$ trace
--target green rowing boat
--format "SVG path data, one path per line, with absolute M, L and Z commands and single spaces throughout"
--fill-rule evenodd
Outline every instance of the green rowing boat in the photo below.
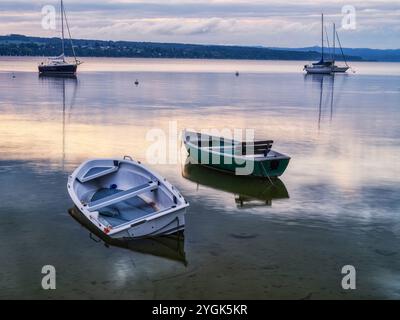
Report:
M 290 160 L 289 156 L 271 150 L 273 140 L 244 142 L 210 135 L 201 133 L 184 130 L 182 137 L 185 147 L 189 154 L 190 163 L 195 164 L 199 164 L 213 168 L 233 173 L 237 175 L 247 175 L 270 178 L 281 176 L 286 169 Z

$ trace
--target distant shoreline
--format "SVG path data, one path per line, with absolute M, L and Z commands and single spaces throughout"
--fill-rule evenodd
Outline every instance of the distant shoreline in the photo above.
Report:
M 267 59 L 269 58 L 262 59 L 240 58 L 203 58 L 181 57 L 158 57 L 124 56 L 89 56 L 77 55 L 77 57 L 82 58 L 101 58 L 124 59 L 151 59 L 158 60 L 156 59 L 169 60 L 204 60 L 227 61 L 306 61 L 310 62 L 312 61 L 316 61 L 319 59 L 291 59 L 275 58 Z M 4 55 L 0 54 L 0 57 L 5 57 L 36 58 L 43 60 L 47 59 L 49 57 L 55 57 L 53 56 L 23 55 Z M 385 61 L 369 60 L 362 59 L 358 60 L 346 60 L 353 62 L 391 62 L 395 63 L 400 61 Z M 73 57 L 66 55 L 66 58 L 73 58 Z M 335 61 L 343 61 L 342 59 L 338 59 Z
M 122 41 L 113 41 L 78 39 L 73 39 L 74 47 L 77 56 L 84 58 L 91 57 L 104 58 L 108 57 L 119 58 L 147 58 L 170 59 L 198 59 L 221 60 L 250 60 L 273 61 L 279 60 L 286 61 L 318 61 L 321 57 L 321 48 L 317 46 L 300 48 L 258 47 L 227 45 L 211 45 L 168 43 Z M 59 56 L 61 49 L 61 42 L 60 38 L 31 37 L 22 35 L 0 36 L 0 56 L 16 56 L 27 57 L 31 56 L 40 57 Z M 343 48 L 346 61 L 385 62 L 400 62 L 400 49 Z M 339 49 L 338 49 L 335 55 L 335 60 L 344 61 Z M 66 45 L 66 56 L 73 56 L 71 47 Z M 325 50 L 325 57 L 332 58 L 329 49 Z
M 138 42 L 120 41 L 107 41 L 93 40 L 73 39 L 74 47 L 77 56 L 84 57 L 159 58 L 184 59 L 245 60 L 277 60 L 312 61 L 319 60 L 321 54 L 316 50 L 307 50 L 283 49 L 259 47 L 215 45 L 205 45 L 170 43 Z M 60 38 L 52 38 L 30 37 L 20 35 L 9 35 L 7 36 L 0 36 L 0 56 L 37 56 L 41 57 L 56 56 L 60 55 Z M 369 61 L 360 56 L 350 55 L 344 57 L 349 61 Z M 72 50 L 70 46 L 66 46 L 66 55 L 73 56 Z M 342 60 L 342 55 L 336 55 L 335 60 Z
M 243 62 L 247 61 L 262 62 L 262 61 L 271 62 L 275 61 L 278 62 L 311 62 L 315 60 L 311 59 L 251 59 L 223 58 L 216 58 L 218 59 L 210 58 L 190 58 L 188 57 L 184 58 L 162 57 L 135 57 L 113 56 L 78 56 L 78 58 L 101 59 L 133 59 L 156 60 L 167 60 L 198 61 L 243 61 Z M 27 58 L 38 59 L 38 61 L 43 61 L 51 56 L 24 55 L 1 55 L 0 53 L 0 58 Z M 365 60 L 354 60 L 350 62 L 370 63 L 368 62 L 385 63 L 399 63 L 399 61 L 387 61 Z M 73 57 L 66 55 L 66 59 L 73 59 Z M 341 59 L 337 61 L 342 61 Z

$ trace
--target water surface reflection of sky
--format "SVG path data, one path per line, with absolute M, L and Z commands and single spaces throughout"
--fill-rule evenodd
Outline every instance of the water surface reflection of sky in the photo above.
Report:
M 4 66 L 0 75 L 0 201 L 0 225 L 4 233 L 0 248 L 9 259 L 0 268 L 4 288 L 1 297 L 91 297 L 160 298 L 302 298 L 312 293 L 311 298 L 388 298 L 398 298 L 399 291 L 397 278 L 400 228 L 399 209 L 400 156 L 399 65 L 395 64 L 382 72 L 376 64 L 364 64 L 357 74 L 330 76 L 307 76 L 293 70 L 293 62 L 281 62 L 283 73 L 271 62 L 266 63 L 265 69 L 254 68 L 262 62 L 224 62 L 176 61 L 172 67 L 164 61 L 125 61 L 121 64 L 102 64 L 99 72 L 91 65 L 85 66 L 77 79 L 43 78 L 27 70 L 29 58 L 15 77 Z M 151 142 L 145 139 L 149 128 L 168 129 L 170 120 L 177 121 L 178 128 L 254 128 L 258 138 L 274 139 L 274 149 L 293 157 L 281 180 L 289 197 L 275 199 L 267 206 L 237 206 L 237 189 L 216 187 L 209 183 L 200 184 L 184 177 L 182 163 L 152 166 L 176 185 L 191 204 L 186 218 L 185 245 L 187 266 L 153 256 L 117 248 L 108 249 L 91 241 L 86 231 L 66 213 L 72 205 L 66 191 L 66 176 L 82 161 L 88 158 L 130 155 L 146 163 L 146 151 Z M 37 288 L 36 269 L 52 260 L 60 269 L 60 289 L 53 295 Z M 340 289 L 340 268 L 346 264 L 354 264 L 359 271 L 358 290 L 346 293 Z M 93 60 L 94 66 L 107 60 Z M 234 77 L 235 70 L 240 70 L 240 77 Z M 139 86 L 133 84 L 138 78 Z

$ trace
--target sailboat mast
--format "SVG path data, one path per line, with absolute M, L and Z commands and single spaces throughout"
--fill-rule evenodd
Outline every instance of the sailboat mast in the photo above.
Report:
M 321 36 L 322 52 L 322 62 L 324 59 L 324 21 L 323 12 L 321 15 Z
M 62 52 L 63 56 L 65 55 L 65 51 L 64 38 L 64 15 L 63 0 L 61 0 L 61 20 L 62 36 Z
M 335 46 L 336 34 L 336 30 L 335 23 L 333 23 L 333 56 L 332 60 L 335 61 Z

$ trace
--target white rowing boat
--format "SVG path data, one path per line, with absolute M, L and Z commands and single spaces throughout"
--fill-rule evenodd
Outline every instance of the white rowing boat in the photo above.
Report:
M 178 190 L 164 178 L 146 167 L 139 162 L 132 160 L 129 156 L 122 159 L 97 159 L 89 160 L 80 165 L 69 177 L 67 186 L 69 194 L 77 208 L 98 228 L 108 236 L 114 238 L 137 238 L 151 236 L 172 234 L 184 229 L 184 215 L 188 204 Z

